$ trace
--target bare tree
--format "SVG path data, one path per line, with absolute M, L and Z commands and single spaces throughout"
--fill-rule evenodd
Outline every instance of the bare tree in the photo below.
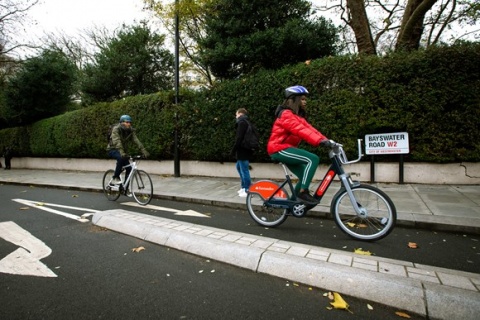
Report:
M 0 0 L 0 59 L 4 59 L 9 54 L 13 51 L 21 47 L 33 47 L 32 45 L 23 43 L 18 43 L 15 38 L 16 34 L 20 29 L 25 28 L 25 23 L 28 23 L 27 13 L 31 8 L 37 4 L 40 0 Z
M 424 24 L 425 16 L 427 13 L 438 0 L 408 0 L 406 9 L 405 9 L 396 45 L 396 50 L 414 50 L 419 48 L 420 42 L 424 29 Z
M 147 10 L 153 13 L 156 18 L 160 19 L 163 26 L 173 38 L 175 35 L 175 15 L 179 15 L 179 25 L 180 35 L 179 39 L 180 49 L 180 56 L 184 58 L 181 62 L 181 69 L 184 74 L 200 75 L 203 80 L 202 82 L 210 86 L 214 83 L 214 78 L 208 66 L 202 62 L 198 53 L 202 48 L 198 46 L 198 41 L 204 37 L 204 26 L 205 5 L 210 1 L 206 0 L 180 0 L 176 5 L 173 0 L 166 4 L 162 4 L 163 0 L 144 0 Z M 190 86 L 196 86 L 200 84 L 190 80 Z
M 359 53 L 376 54 L 376 50 L 373 39 L 371 31 L 369 22 L 365 8 L 365 4 L 364 0 L 347 0 L 347 7 L 350 14 L 350 18 L 347 23 L 352 29 L 356 37 L 356 41 Z
M 112 31 L 103 26 L 94 26 L 87 29 L 81 30 L 79 34 L 74 36 L 68 35 L 64 33 L 47 33 L 42 39 L 42 50 L 47 49 L 51 49 L 62 52 L 67 56 L 76 64 L 79 69 L 83 69 L 86 64 L 94 61 L 94 54 L 108 47 L 109 41 L 117 36 L 118 29 Z
M 470 37 L 476 39 L 480 38 L 478 23 L 480 15 L 480 0 L 367 0 L 363 1 L 357 0 L 318 0 L 313 2 L 317 4 L 316 9 L 339 18 L 341 24 L 340 28 L 343 32 L 343 40 L 347 47 L 346 51 L 371 53 L 375 52 L 380 53 L 396 50 L 415 50 L 421 46 L 425 47 L 442 43 L 452 43 L 459 39 Z M 373 38 L 373 46 L 376 50 L 372 50 L 370 38 Z M 364 26 L 369 24 L 369 30 Z

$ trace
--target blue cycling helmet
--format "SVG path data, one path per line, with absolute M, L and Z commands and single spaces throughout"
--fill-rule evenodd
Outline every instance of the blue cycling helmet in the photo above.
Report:
M 130 116 L 128 115 L 122 115 L 120 118 L 120 123 L 125 122 L 132 122 L 132 120 Z
M 309 94 L 308 90 L 305 87 L 298 85 L 294 86 L 292 86 L 285 89 L 285 96 L 287 99 L 292 96 L 298 96 L 307 95 Z

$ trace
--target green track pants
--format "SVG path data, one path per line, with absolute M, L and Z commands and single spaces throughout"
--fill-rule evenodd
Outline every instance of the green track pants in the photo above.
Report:
M 298 177 L 299 181 L 295 187 L 295 191 L 298 195 L 301 189 L 308 190 L 308 189 L 316 171 L 319 164 L 319 157 L 316 155 L 305 150 L 291 147 L 271 155 L 271 159 L 284 163 L 292 173 Z

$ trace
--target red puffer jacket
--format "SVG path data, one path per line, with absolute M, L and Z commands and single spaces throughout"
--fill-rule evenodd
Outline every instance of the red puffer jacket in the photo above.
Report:
M 267 146 L 267 151 L 269 155 L 273 154 L 290 147 L 297 147 L 302 140 L 305 140 L 309 145 L 318 146 L 320 142 L 327 139 L 327 138 L 307 122 L 306 119 L 295 114 L 289 109 L 285 109 L 277 119 L 275 120 Z

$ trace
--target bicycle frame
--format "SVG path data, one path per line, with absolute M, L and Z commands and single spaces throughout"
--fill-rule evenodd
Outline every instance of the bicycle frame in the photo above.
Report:
M 365 213 L 364 209 L 359 207 L 357 202 L 354 196 L 352 191 L 352 187 L 361 184 L 352 180 L 349 174 L 345 173 L 343 166 L 345 164 L 349 164 L 357 162 L 361 159 L 363 155 L 361 151 L 361 145 L 362 139 L 358 139 L 358 149 L 359 155 L 357 159 L 352 161 L 348 161 L 342 147 L 337 155 L 332 149 L 329 153 L 329 156 L 332 162 L 323 179 L 321 184 L 317 188 L 315 192 L 314 196 L 320 202 L 326 192 L 333 181 L 336 175 L 338 175 L 342 185 L 347 191 L 351 202 L 354 209 L 357 214 L 363 214 Z
M 131 170 L 129 175 L 125 181 L 126 182 L 122 183 L 123 186 L 126 190 L 134 174 L 137 169 L 137 161 L 132 157 L 131 156 L 131 160 L 133 160 L 130 164 L 122 167 L 122 169 L 125 169 L 126 171 L 126 168 L 131 167 Z
M 352 191 L 352 187 L 358 185 L 360 182 L 354 182 L 348 174 L 343 170 L 343 165 L 358 162 L 363 157 L 361 146 L 362 139 L 358 139 L 358 158 L 349 162 L 342 147 L 338 148 L 337 152 L 330 150 L 329 155 L 332 162 L 323 179 L 315 191 L 314 197 L 319 200 L 319 203 L 337 175 L 339 176 L 342 186 L 346 189 L 355 212 L 360 215 L 366 214 L 365 213 L 364 209 L 359 207 L 354 195 Z M 266 198 L 265 205 L 270 207 L 279 208 L 283 208 L 292 210 L 295 205 L 303 205 L 302 209 L 307 206 L 297 199 L 292 181 L 285 164 L 282 163 L 286 178 L 275 190 L 270 184 L 266 185 L 256 184 L 254 192 L 259 193 Z M 287 198 L 287 194 L 282 190 L 287 184 L 293 196 L 289 199 Z
M 121 183 L 118 190 L 122 191 L 126 191 L 133 176 L 138 167 L 136 159 L 139 159 L 139 157 L 132 157 L 131 155 L 130 160 L 131 161 L 129 164 L 122 167 L 122 171 L 129 167 L 131 167 L 131 169 L 130 173 L 124 182 Z M 115 186 L 112 186 L 113 190 L 115 190 Z M 121 189 L 120 188 L 121 185 Z

